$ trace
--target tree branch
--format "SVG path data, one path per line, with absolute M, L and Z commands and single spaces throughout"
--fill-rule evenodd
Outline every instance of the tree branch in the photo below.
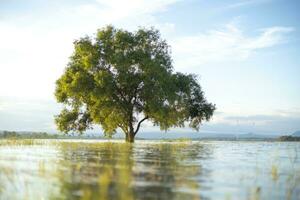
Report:
M 136 135 L 139 130 L 141 123 L 149 118 L 147 115 L 146 117 L 141 120 L 138 124 L 135 132 L 134 133 L 134 137 Z
M 118 125 L 123 131 L 127 136 L 128 131 L 127 130 L 123 125 L 119 123 Z

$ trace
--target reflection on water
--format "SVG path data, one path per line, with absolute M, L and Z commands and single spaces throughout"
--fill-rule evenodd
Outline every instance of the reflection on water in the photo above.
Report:
M 23 141 L 10 142 L 0 141 L 0 199 L 184 199 L 300 199 L 300 143 L 252 142 L 169 142 L 139 141 L 132 145 L 120 142 L 90 141 L 70 141 L 37 140 L 35 141 Z
M 199 165 L 192 162 L 202 153 L 201 146 L 198 144 L 188 145 L 187 143 L 177 144 L 154 144 L 140 143 L 134 145 L 121 143 L 105 143 L 88 145 L 81 143 L 71 144 L 73 145 L 62 145 L 60 148 L 62 156 L 59 169 L 61 194 L 68 199 L 167 199 L 198 199 L 198 191 L 199 185 L 194 177 L 199 175 L 201 171 Z

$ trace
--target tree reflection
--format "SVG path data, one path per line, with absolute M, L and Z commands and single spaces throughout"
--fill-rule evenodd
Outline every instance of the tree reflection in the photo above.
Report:
M 197 179 L 202 173 L 199 163 L 193 163 L 198 157 L 202 157 L 201 154 L 205 153 L 209 153 L 209 151 L 205 150 L 202 145 L 197 144 L 179 143 L 174 144 L 172 143 L 163 143 L 161 144 L 154 144 L 144 147 L 144 151 L 140 151 L 135 156 L 135 164 L 136 168 L 141 170 L 136 170 L 134 193 L 138 199 L 200 199 L 199 192 L 200 184 Z
M 199 144 L 183 143 L 157 143 L 153 144 L 147 143 L 139 143 L 133 144 L 102 142 L 89 144 L 79 143 L 63 143 L 59 145 L 62 155 L 55 175 L 59 180 L 60 188 L 60 192 L 53 196 L 53 199 L 157 199 L 200 199 L 199 192 L 200 185 L 197 179 L 202 173 L 199 163 L 192 163 L 203 154 L 210 153 Z

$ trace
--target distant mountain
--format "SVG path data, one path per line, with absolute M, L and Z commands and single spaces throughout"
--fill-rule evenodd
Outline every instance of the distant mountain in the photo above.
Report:
M 222 133 L 201 132 L 192 132 L 186 131 L 188 132 L 171 131 L 167 133 L 155 131 L 151 132 L 141 132 L 138 136 L 139 138 L 150 139 L 173 139 L 180 138 L 201 139 L 222 139 L 220 140 L 226 139 L 230 139 L 234 140 L 239 139 L 270 139 L 278 137 L 279 136 L 268 134 L 262 134 L 250 133 L 242 134 Z
M 291 135 L 293 136 L 300 137 L 300 130 L 295 132 Z
M 251 133 L 241 134 L 236 136 L 237 138 L 244 139 L 270 139 L 278 137 L 276 135 L 266 134 L 258 134 L 250 132 Z

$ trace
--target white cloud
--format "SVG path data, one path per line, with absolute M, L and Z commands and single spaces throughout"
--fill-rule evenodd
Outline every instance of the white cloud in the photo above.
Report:
M 112 0 L 108 1 L 104 0 L 97 0 L 100 4 L 104 6 L 105 15 L 109 17 L 111 19 L 121 19 L 134 16 L 139 16 L 147 14 L 150 14 L 166 10 L 167 6 L 173 4 L 179 0 L 154 0 L 150 1 L 146 0 L 129 0 L 125 1 L 119 0 Z
M 130 30 L 135 30 L 137 26 L 147 26 L 145 27 L 154 26 L 166 27 L 170 28 L 170 23 L 159 23 L 155 15 L 155 14 L 159 12 L 165 12 L 168 8 L 170 6 L 181 0 L 155 0 L 151 1 L 145 0 L 112 0 L 108 1 L 104 0 L 98 0 L 95 2 L 87 2 L 87 3 L 75 6 L 66 10 L 61 11 L 66 15 L 71 16 L 78 18 L 79 23 L 85 27 L 85 31 L 94 31 L 98 28 L 104 25 L 109 24 L 113 24 L 116 26 Z
M 53 99 L 47 99 L 26 98 L 0 97 L 0 130 L 8 130 L 31 131 L 55 131 L 54 124 L 54 115 L 58 114 L 61 106 L 56 103 Z
M 138 25 L 145 26 L 156 25 L 163 29 L 165 32 L 173 28 L 173 25 L 168 23 L 158 23 L 153 13 L 165 11 L 167 7 L 179 0 L 170 0 L 164 1 L 160 0 L 150 1 L 126 0 L 128 1 L 110 1 L 98 0 L 97 2 L 93 1 L 85 2 L 84 4 L 63 6 L 59 4 L 49 4 L 53 6 L 44 12 L 40 11 L 38 15 L 33 12 L 0 19 L 0 92 L 1 96 L 15 96 L 40 97 L 52 97 L 55 85 L 55 81 L 61 74 L 72 52 L 72 44 L 73 40 L 86 34 L 90 35 L 104 25 L 112 23 L 118 27 L 129 29 L 136 29 Z
M 255 5 L 264 3 L 271 2 L 271 0 L 244 0 L 240 1 L 236 3 L 231 4 L 225 7 L 226 9 L 237 8 L 245 6 Z
M 209 124 L 205 124 L 203 127 L 204 130 L 212 130 L 221 132 L 226 133 L 226 132 L 231 133 L 246 133 L 248 132 L 268 134 L 290 134 L 300 129 L 300 108 L 290 108 L 290 109 L 274 111 L 272 112 L 264 112 L 253 114 L 240 114 L 229 112 L 219 112 L 215 113 L 213 119 Z
M 0 36 L 0 41 L 1 45 L 0 50 L 0 85 L 1 83 L 0 91 L 1 95 L 8 96 L 53 96 L 54 82 L 57 77 L 62 71 L 63 66 L 67 63 L 67 59 L 71 52 L 72 39 L 67 37 L 65 34 L 58 34 L 51 31 L 47 32 L 41 31 L 35 28 L 19 27 L 12 25 L 2 23 L 0 26 L 1 31 Z
M 204 63 L 212 62 L 235 61 L 240 61 L 249 58 L 256 50 L 274 46 L 275 45 L 285 42 L 287 39 L 286 34 L 294 30 L 292 27 L 271 27 L 260 30 L 258 36 L 249 36 L 233 24 L 227 24 L 223 29 L 215 30 L 211 30 L 205 33 L 200 33 L 193 36 L 186 36 L 174 39 L 171 43 L 176 66 L 181 67 L 190 66 L 188 67 L 198 66 Z

